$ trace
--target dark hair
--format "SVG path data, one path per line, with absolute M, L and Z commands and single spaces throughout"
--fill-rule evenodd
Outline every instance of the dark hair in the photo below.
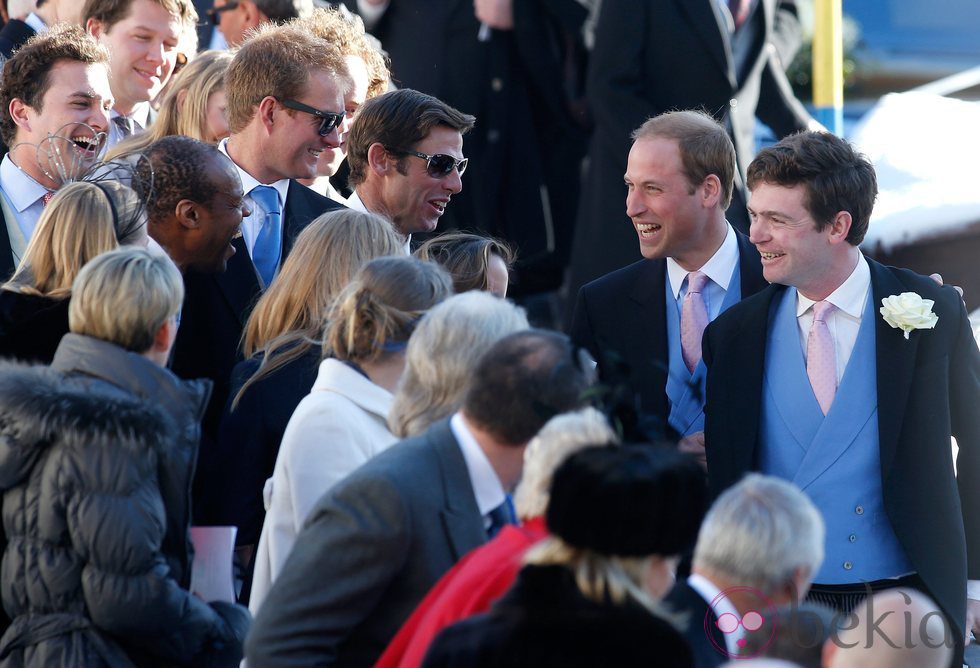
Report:
M 209 168 L 212 159 L 223 155 L 215 146 L 181 135 L 171 135 L 158 140 L 145 149 L 141 154 L 147 159 L 138 161 L 136 168 L 136 177 L 145 185 L 144 190 L 150 193 L 147 202 L 147 211 L 150 224 L 161 222 L 174 214 L 178 202 L 186 198 L 202 205 L 210 202 L 215 193 Z
M 426 241 L 413 254 L 420 259 L 436 262 L 445 268 L 452 276 L 454 291 L 458 294 L 472 290 L 487 290 L 489 286 L 487 273 L 491 256 L 500 257 L 509 271 L 515 260 L 514 250 L 505 242 L 496 238 L 463 232 L 455 231 L 441 234 Z
M 677 142 L 683 170 L 689 185 L 689 195 L 693 193 L 709 174 L 714 174 L 719 178 L 721 185 L 720 206 L 724 209 L 730 205 L 733 191 L 736 166 L 735 148 L 726 130 L 717 120 L 703 111 L 687 110 L 668 112 L 649 119 L 632 133 L 633 141 L 658 137 L 669 139 Z
M 401 89 L 380 95 L 365 102 L 358 111 L 347 140 L 347 160 L 350 171 L 349 182 L 353 188 L 364 181 L 367 175 L 368 151 L 372 144 L 377 143 L 392 149 L 411 149 L 426 138 L 435 126 L 444 126 L 465 134 L 475 125 L 475 117 L 461 112 L 432 96 L 410 89 Z
M 555 471 L 545 518 L 549 531 L 569 545 L 611 556 L 634 557 L 683 554 L 694 545 L 700 525 L 708 506 L 706 475 L 694 459 L 671 448 L 639 443 L 616 448 L 602 447 L 588 448 L 572 455 Z
M 257 7 L 264 14 L 272 21 L 277 22 L 282 22 L 308 14 L 313 8 L 313 4 L 312 0 L 254 0 Z
M 61 24 L 44 33 L 36 35 L 19 48 L 3 66 L 2 82 L 0 86 L 0 106 L 3 110 L 0 120 L 0 136 L 8 146 L 14 145 L 17 127 L 8 111 L 12 99 L 19 99 L 38 112 L 42 111 L 43 98 L 50 86 L 50 72 L 59 61 L 75 61 L 87 64 L 102 64 L 108 67 L 109 59 L 108 51 L 78 26 Z
M 467 417 L 501 443 L 519 445 L 527 443 L 549 419 L 558 414 L 585 406 L 586 377 L 573 354 L 573 348 L 567 336 L 546 330 L 531 329 L 506 336 L 492 346 L 479 361 L 473 373 L 473 381 L 464 398 L 463 411 Z
M 791 187 L 802 184 L 804 189 L 803 204 L 814 220 L 818 231 L 829 225 L 838 212 L 847 211 L 852 216 L 852 222 L 846 241 L 856 247 L 864 240 L 878 190 L 875 172 L 870 161 L 856 150 L 846 141 L 830 133 L 806 131 L 785 138 L 773 146 L 763 149 L 750 164 L 747 171 L 747 183 L 750 190 L 760 183 Z
M 127 17 L 134 0 L 87 0 L 81 13 L 81 17 L 83 26 L 89 19 L 94 19 L 102 23 L 105 31 L 109 30 L 117 23 Z M 188 0 L 150 0 L 161 7 L 183 24 L 198 22 L 198 17 L 194 4 Z

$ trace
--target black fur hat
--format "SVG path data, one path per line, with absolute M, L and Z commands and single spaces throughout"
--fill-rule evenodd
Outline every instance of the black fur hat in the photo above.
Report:
M 625 445 L 621 447 L 587 448 L 565 461 L 554 474 L 545 520 L 550 532 L 572 546 L 614 556 L 679 555 L 693 546 L 708 503 L 705 473 L 693 459 L 672 449 L 646 445 Z

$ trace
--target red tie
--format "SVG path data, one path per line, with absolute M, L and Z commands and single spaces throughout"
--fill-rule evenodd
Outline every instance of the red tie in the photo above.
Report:
M 56 193 L 52 191 L 47 191 L 44 195 L 42 199 L 42 207 L 46 207 Z

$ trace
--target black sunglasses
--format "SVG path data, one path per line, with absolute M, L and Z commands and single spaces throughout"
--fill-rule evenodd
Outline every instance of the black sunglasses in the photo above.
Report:
M 310 106 L 294 100 L 274 98 L 286 108 L 310 114 L 320 119 L 320 125 L 318 130 L 318 134 L 323 137 L 329 134 L 343 122 L 346 116 L 346 112 L 336 112 L 322 111 Z
M 212 25 L 217 26 L 220 22 L 220 14 L 225 11 L 236 9 L 239 5 L 238 0 L 232 0 L 219 7 L 213 7 L 207 10 L 206 13 Z
M 427 155 L 427 154 L 415 151 L 385 148 L 389 153 L 412 156 L 426 160 L 426 170 L 428 175 L 433 178 L 442 178 L 448 175 L 455 168 L 461 177 L 466 170 L 468 163 L 468 158 L 464 158 L 457 160 L 452 156 L 444 154 Z

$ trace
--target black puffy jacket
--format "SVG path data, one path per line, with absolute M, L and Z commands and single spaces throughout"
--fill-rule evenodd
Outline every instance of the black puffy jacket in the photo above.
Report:
M 236 606 L 210 606 L 178 585 L 160 548 L 167 530 L 167 517 L 159 481 L 159 461 L 176 440 L 173 421 L 144 403 L 74 382 L 51 369 L 4 364 L 0 366 L 0 489 L 3 493 L 2 519 L 8 542 L 3 562 L 1 591 L 4 608 L 14 621 L 0 640 L 0 666 L 62 666 L 197 665 L 232 664 L 237 653 L 248 621 Z

